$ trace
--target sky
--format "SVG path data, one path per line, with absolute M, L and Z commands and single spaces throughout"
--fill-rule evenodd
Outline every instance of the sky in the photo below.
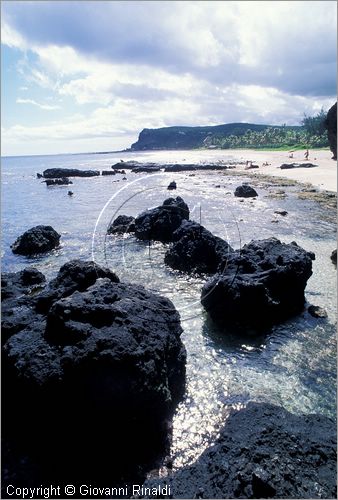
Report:
M 322 109 L 327 110 L 336 102 L 336 69 L 337 7 L 335 1 L 111 1 L 1 1 L 1 119 L 2 155 L 52 154 L 122 150 L 135 142 L 141 129 L 179 125 L 194 126 L 241 122 L 277 125 L 295 125 L 300 123 L 305 114 L 312 116 Z

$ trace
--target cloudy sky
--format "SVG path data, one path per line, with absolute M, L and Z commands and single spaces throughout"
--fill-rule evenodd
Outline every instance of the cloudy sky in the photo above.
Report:
M 336 1 L 330 1 L 215 1 L 36 1 L 3 1 L 1 2 L 2 34 L 2 155 L 38 154 L 117 150 L 130 146 L 142 129 L 176 125 L 210 125 L 233 122 L 276 124 L 299 124 L 304 113 L 313 115 L 323 107 L 327 110 L 336 100 Z

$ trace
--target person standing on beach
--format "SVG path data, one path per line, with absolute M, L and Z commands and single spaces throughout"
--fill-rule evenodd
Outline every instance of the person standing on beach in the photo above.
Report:
M 308 160 L 309 156 L 309 150 L 307 149 L 304 155 L 305 159 Z

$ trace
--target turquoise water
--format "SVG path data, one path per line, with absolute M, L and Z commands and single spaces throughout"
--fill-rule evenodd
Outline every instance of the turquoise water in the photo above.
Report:
M 92 155 L 70 155 L 2 158 L 2 272 L 19 270 L 28 265 L 34 265 L 50 278 L 54 277 L 61 265 L 72 258 L 95 259 L 97 263 L 110 267 L 124 280 L 140 284 L 171 299 L 180 313 L 184 331 L 182 337 L 187 349 L 187 392 L 174 417 L 172 453 L 175 468 L 190 463 L 215 439 L 219 428 L 231 408 L 244 406 L 249 400 L 273 402 L 297 413 L 317 413 L 336 416 L 336 270 L 329 258 L 336 245 L 336 229 L 334 224 L 323 219 L 323 209 L 311 202 L 298 200 L 294 188 L 283 187 L 287 194 L 284 200 L 267 198 L 271 188 L 264 181 L 257 186 L 258 199 L 241 202 L 233 196 L 233 191 L 244 179 L 237 179 L 231 170 L 225 172 L 163 173 L 146 175 L 127 173 L 127 180 L 122 180 L 123 175 L 89 178 L 74 178 L 71 186 L 48 187 L 36 177 L 36 173 L 52 167 L 106 170 L 122 158 L 165 163 L 235 160 L 221 152 L 177 152 L 123 153 Z M 306 297 L 308 303 L 324 307 L 328 313 L 328 320 L 313 319 L 307 312 L 272 329 L 266 336 L 252 340 L 238 337 L 230 331 L 220 331 L 209 321 L 200 304 L 200 293 L 204 279 L 187 277 L 166 267 L 162 261 L 167 246 L 157 243 L 150 245 L 135 240 L 132 235 L 124 238 L 105 235 L 109 222 L 119 214 L 136 215 L 144 209 L 159 205 L 170 195 L 166 187 L 174 179 L 179 187 L 172 193 L 183 197 L 190 207 L 192 217 L 217 235 L 227 239 L 235 249 L 252 240 L 274 236 L 285 242 L 295 241 L 304 248 L 316 254 L 312 276 L 307 284 Z M 10 245 L 23 231 L 38 224 L 50 224 L 62 235 L 60 248 L 44 256 L 32 259 L 11 254 Z M 278 209 L 288 210 L 287 217 L 278 216 L 273 212 Z M 75 193 L 71 198 L 67 194 L 69 188 Z

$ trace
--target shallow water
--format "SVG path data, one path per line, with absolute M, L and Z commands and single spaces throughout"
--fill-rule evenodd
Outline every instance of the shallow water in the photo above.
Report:
M 54 277 L 61 265 L 72 258 L 95 259 L 97 263 L 110 267 L 124 280 L 143 285 L 170 298 L 180 313 L 184 330 L 182 337 L 187 349 L 187 391 L 175 414 L 172 450 L 175 468 L 190 463 L 216 438 L 218 429 L 232 408 L 240 408 L 250 400 L 270 402 L 281 405 L 295 413 L 319 413 L 336 417 L 336 270 L 329 257 L 336 244 L 336 229 L 334 224 L 326 220 L 324 210 L 312 202 L 299 200 L 293 187 L 283 187 L 287 195 L 284 200 L 267 197 L 277 189 L 264 182 L 258 183 L 256 200 L 248 199 L 241 202 L 232 195 L 236 186 L 248 179 L 236 177 L 231 169 L 225 172 L 164 173 L 147 175 L 127 173 L 127 181 L 122 181 L 122 175 L 92 178 L 74 178 L 71 186 L 47 187 L 36 178 L 36 173 L 52 167 L 70 167 L 86 169 L 108 169 L 121 158 L 167 163 L 176 161 L 191 163 L 235 159 L 220 152 L 178 152 L 123 153 L 103 155 L 71 155 L 6 158 L 2 160 L 2 271 L 16 271 L 33 264 L 50 278 Z M 182 196 L 190 207 L 191 218 L 201 223 L 214 233 L 228 240 L 232 247 L 239 248 L 251 240 L 274 236 L 287 243 L 294 240 L 306 250 L 314 251 L 313 274 L 307 285 L 306 298 L 309 303 L 324 307 L 328 313 L 328 320 L 312 318 L 307 312 L 272 329 L 266 335 L 256 339 L 242 338 L 229 331 L 221 331 L 210 322 L 200 303 L 200 293 L 204 279 L 188 277 L 165 266 L 163 262 L 166 245 L 136 241 L 133 236 L 119 237 L 105 235 L 108 225 L 119 214 L 136 215 L 144 209 L 159 205 L 169 196 Z M 21 233 L 37 224 L 50 224 L 62 235 L 60 248 L 44 256 L 32 259 L 13 255 L 9 246 Z M 169 193 L 167 186 L 171 180 L 177 181 L 177 190 Z M 274 213 L 277 209 L 288 210 L 288 215 L 283 217 Z M 70 188 L 75 193 L 72 198 L 66 194 Z

